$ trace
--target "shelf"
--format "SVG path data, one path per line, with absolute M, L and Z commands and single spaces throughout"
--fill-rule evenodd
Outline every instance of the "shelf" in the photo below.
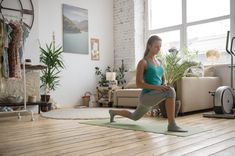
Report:
M 46 69 L 46 66 L 44 65 L 25 65 L 25 69 L 28 70 L 26 69 L 33 70 L 39 70 Z M 21 67 L 23 70 L 23 66 L 21 63 Z
M 40 114 L 41 107 L 46 105 L 47 104 L 52 104 L 48 102 L 38 101 L 36 102 L 26 102 L 26 108 L 27 106 L 38 105 L 39 106 L 38 110 L 38 114 Z M 24 103 L 22 102 L 19 103 L 15 102 L 0 102 L 0 107 L 9 106 L 7 107 L 16 106 L 24 106 Z

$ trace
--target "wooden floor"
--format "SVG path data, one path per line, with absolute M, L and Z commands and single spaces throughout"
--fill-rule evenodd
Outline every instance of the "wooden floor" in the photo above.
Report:
M 42 156 L 59 155 L 73 155 L 77 156 L 81 155 L 100 156 L 106 155 L 119 156 L 126 156 L 130 155 L 141 156 L 164 155 L 170 155 L 174 156 L 181 155 L 186 155 L 190 156 L 197 155 L 211 155 L 216 156 L 235 155 L 235 120 L 231 119 L 221 119 L 203 118 L 201 113 L 177 118 L 178 123 L 183 126 L 202 126 L 212 130 L 185 137 L 181 137 L 136 131 L 94 126 L 79 124 L 77 120 L 60 120 L 46 119 L 36 115 L 36 120 L 32 122 L 30 120 L 30 116 L 25 116 L 20 120 L 15 117 L 0 117 L 0 155 L 3 156 L 13 155 L 18 156 L 34 156 L 38 155 Z M 158 118 L 158 122 L 166 122 L 166 119 Z M 145 118 L 140 120 L 152 121 L 152 118 Z

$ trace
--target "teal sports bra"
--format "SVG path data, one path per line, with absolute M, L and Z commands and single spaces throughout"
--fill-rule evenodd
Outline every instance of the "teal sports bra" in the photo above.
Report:
M 164 69 L 161 63 L 157 60 L 159 64 L 159 66 L 155 66 L 145 58 L 143 59 L 145 59 L 147 63 L 147 67 L 145 71 L 144 72 L 144 76 L 143 76 L 145 83 L 152 85 L 154 85 L 158 86 L 162 85 L 162 78 L 164 73 Z M 149 89 L 143 89 L 143 93 L 146 93 L 152 91 Z

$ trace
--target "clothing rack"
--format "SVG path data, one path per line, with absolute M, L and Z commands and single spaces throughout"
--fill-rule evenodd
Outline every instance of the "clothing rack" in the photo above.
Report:
M 0 13 L 2 16 L 4 22 L 6 19 L 6 17 L 13 17 L 19 19 L 21 24 L 25 24 L 27 27 L 31 29 L 33 24 L 34 18 L 33 19 L 31 26 L 28 26 L 26 23 L 22 22 L 23 16 L 23 14 L 29 14 L 33 15 L 34 13 L 33 5 L 31 0 L 30 1 L 32 8 L 32 10 L 23 9 L 23 7 L 21 1 L 22 0 L 19 0 L 20 6 L 21 6 L 21 10 L 16 9 L 12 8 L 4 7 L 2 6 L 2 2 L 5 0 L 1 0 L 0 3 Z M 25 59 L 23 54 L 22 57 L 23 63 L 22 61 L 23 67 L 23 89 L 24 93 L 23 97 L 24 96 L 23 100 L 24 106 L 23 110 L 20 110 L 8 112 L 0 112 L 1 113 L 18 113 L 18 119 L 22 118 L 21 117 L 20 113 L 27 112 L 31 114 L 31 121 L 34 121 L 34 117 L 32 109 L 31 111 L 29 111 L 27 110 L 26 105 L 26 97 L 27 93 L 26 84 L 26 76 Z M 2 14 L 2 9 L 10 10 L 13 11 L 17 11 L 21 13 L 21 17 L 12 15 L 6 14 Z M 37 108 L 40 109 L 40 108 L 41 107 Z

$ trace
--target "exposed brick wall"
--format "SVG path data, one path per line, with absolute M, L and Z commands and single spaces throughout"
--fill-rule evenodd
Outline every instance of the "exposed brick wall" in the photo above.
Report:
M 114 19 L 113 24 L 114 22 L 114 65 L 116 68 L 120 66 L 122 58 L 124 61 L 124 63 L 127 69 L 131 69 L 131 70 L 135 68 L 138 60 L 139 60 L 139 53 L 143 53 L 143 49 L 144 25 L 144 1 L 142 0 L 114 0 L 113 19 Z

